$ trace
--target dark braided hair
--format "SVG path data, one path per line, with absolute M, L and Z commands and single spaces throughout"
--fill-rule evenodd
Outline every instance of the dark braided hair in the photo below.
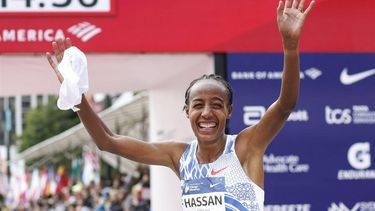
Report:
M 214 80 L 220 83 L 225 87 L 227 96 L 229 101 L 229 104 L 232 105 L 233 93 L 232 87 L 229 84 L 224 78 L 219 75 L 212 74 L 206 75 L 208 74 L 205 74 L 200 77 L 192 81 L 187 89 L 185 93 L 185 102 L 184 109 L 186 109 L 189 104 L 189 99 L 191 87 L 197 83 L 198 82 L 204 80 Z

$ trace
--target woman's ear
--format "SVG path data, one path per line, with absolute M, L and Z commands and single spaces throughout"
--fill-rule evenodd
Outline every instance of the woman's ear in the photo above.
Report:
M 189 119 L 189 109 L 187 105 L 185 105 L 183 109 L 187 118 Z
M 232 104 L 228 105 L 228 114 L 227 119 L 230 119 L 232 114 L 232 105 L 230 105 Z

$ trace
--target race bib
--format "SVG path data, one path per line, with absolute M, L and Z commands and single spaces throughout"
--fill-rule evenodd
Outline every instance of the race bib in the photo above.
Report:
M 225 202 L 224 198 L 225 194 L 225 182 L 224 177 L 209 177 L 207 178 L 199 179 L 183 181 L 182 188 L 183 192 L 182 199 L 182 206 L 184 211 L 225 211 Z

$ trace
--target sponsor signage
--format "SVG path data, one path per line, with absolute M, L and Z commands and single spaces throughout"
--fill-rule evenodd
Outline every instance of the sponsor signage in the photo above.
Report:
M 22 43 L 29 42 L 33 43 L 40 42 L 50 42 L 58 39 L 62 39 L 68 36 L 75 37 L 83 42 L 87 42 L 88 41 L 95 36 L 101 33 L 102 29 L 99 27 L 92 24 L 88 22 L 81 22 L 71 26 L 67 28 L 59 28 L 37 29 L 18 29 L 20 30 L 12 29 L 0 29 L 0 41 L 4 43 L 9 42 L 18 42 Z
M 0 15 L 28 15 L 35 14 L 39 15 L 45 13 L 91 13 L 95 12 L 100 13 L 107 13 L 111 12 L 111 0 L 62 0 L 64 1 L 56 0 L 42 0 L 38 1 L 34 0 L 0 0 Z M 114 0 L 112 0 L 113 4 Z
M 374 211 L 375 209 L 375 201 L 360 201 L 362 202 L 357 202 L 352 206 L 350 206 L 342 202 L 337 202 L 339 203 L 332 202 L 330 206 L 328 207 L 328 211 Z
M 301 163 L 300 158 L 300 156 L 294 155 L 289 155 L 279 156 L 272 154 L 266 154 L 263 159 L 264 159 L 264 169 L 265 173 L 305 173 L 309 172 L 310 167 L 309 164 L 303 163 Z
M 311 204 L 274 204 L 270 205 L 265 205 L 264 210 L 265 211 L 308 211 L 312 210 L 311 208 Z
M 338 180 L 375 180 L 375 168 L 371 169 L 372 165 L 371 156 L 370 146 L 370 142 L 357 142 L 350 146 L 350 147 L 347 154 L 347 160 L 350 165 L 353 168 L 349 169 L 342 169 L 338 170 L 337 177 Z
M 226 0 L 188 1 L 162 0 L 145 2 L 141 1 L 112 0 L 0 0 L 0 33 L 3 41 L 0 41 L 0 53 L 26 53 L 45 52 L 50 46 L 50 39 L 61 38 L 61 31 L 67 36 L 71 36 L 74 44 L 86 52 L 257 52 L 281 52 L 281 41 L 277 26 L 275 14 L 277 6 L 277 1 L 250 0 L 239 0 L 234 3 L 230 3 Z M 304 29 L 305 34 L 314 34 L 314 36 L 306 36 L 301 50 L 311 52 L 315 51 L 328 52 L 335 50 L 350 52 L 375 52 L 375 44 L 373 40 L 375 33 L 375 28 L 370 26 L 375 18 L 375 14 L 371 8 L 375 8 L 375 0 L 365 0 L 360 4 L 356 4 L 346 1 L 340 3 L 340 13 L 351 15 L 345 18 L 331 13 L 337 9 L 337 1 L 325 1 L 315 7 Z M 87 42 L 82 42 L 80 38 L 66 32 L 67 28 L 83 22 L 87 22 L 101 29 L 101 32 Z M 251 70 L 244 77 L 260 78 L 264 80 L 270 78 L 276 79 L 280 77 L 280 68 L 266 74 Z M 310 66 L 318 70 L 306 68 L 303 72 L 304 77 L 319 77 L 319 68 Z M 350 84 L 356 84 L 356 79 L 346 80 L 344 76 L 354 74 L 353 70 L 347 67 L 347 72 L 343 74 L 344 82 Z M 338 26 L 346 26 L 332 28 L 332 21 Z M 325 33 L 315 33 L 317 28 Z M 330 21 L 326 21 L 328 16 Z
M 262 118 L 266 111 L 266 107 L 261 105 L 256 105 L 254 106 L 244 106 L 243 109 L 243 123 L 248 126 L 254 125 L 254 124 L 258 123 L 261 118 Z M 288 118 L 287 121 L 292 122 L 307 122 L 309 119 L 308 111 L 304 109 L 299 109 L 294 111 L 293 111 Z
M 300 98 L 295 109 L 291 114 L 285 126 L 266 151 L 263 159 L 264 163 L 266 202 L 265 210 L 329 210 L 333 211 L 370 210 L 375 210 L 372 206 L 375 193 L 375 128 L 375 94 L 370 90 L 375 90 L 375 54 L 354 54 L 334 53 L 326 54 L 302 53 L 301 58 L 301 83 Z M 227 55 L 227 78 L 234 90 L 234 107 L 231 119 L 228 126 L 230 133 L 239 133 L 243 128 L 257 124 L 269 107 L 277 98 L 280 91 L 283 62 L 283 55 L 278 53 L 252 53 L 246 54 L 236 53 Z
M 333 108 L 328 105 L 326 106 L 325 107 L 325 117 L 327 124 L 338 124 L 336 125 L 345 124 L 375 124 L 375 110 L 370 110 L 369 106 L 367 105 L 354 105 L 350 108 Z

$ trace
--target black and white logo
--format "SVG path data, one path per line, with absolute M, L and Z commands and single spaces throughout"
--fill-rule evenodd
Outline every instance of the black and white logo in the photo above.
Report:
M 243 109 L 244 112 L 243 117 L 243 121 L 245 125 L 253 125 L 259 122 L 259 121 L 264 115 L 266 111 L 266 108 L 263 106 L 245 106 Z
M 352 121 L 351 110 L 347 108 L 342 109 L 340 108 L 332 108 L 328 106 L 326 106 L 325 109 L 325 118 L 327 123 L 330 124 L 350 124 Z
M 13 29 L 0 29 L 0 42 L 49 42 L 56 40 L 65 38 L 65 33 L 67 32 L 72 34 L 78 38 L 83 42 L 86 42 L 103 31 L 101 28 L 95 25 L 88 22 L 81 22 L 70 27 L 66 30 L 59 28 L 35 29 L 36 28 Z
M 309 77 L 313 80 L 317 79 L 318 77 L 322 75 L 322 71 L 316 68 L 310 68 L 304 71 L 305 75 Z
M 356 73 L 350 74 L 348 73 L 348 69 L 346 68 L 344 68 L 341 73 L 340 76 L 340 80 L 342 84 L 346 85 L 350 85 L 356 83 L 369 77 L 375 75 L 375 68 L 373 69 L 368 70 Z
M 21 43 L 32 42 L 50 42 L 55 40 L 62 39 L 65 37 L 64 32 L 64 30 L 60 28 L 56 29 L 57 28 L 37 29 L 33 28 L 17 29 L 6 29 L 2 28 L 4 29 L 0 29 L 0 42 L 17 42 Z
M 283 71 L 279 71 L 261 70 L 257 70 L 253 71 L 233 71 L 231 74 L 231 79 L 234 80 L 280 80 L 282 79 Z M 307 77 L 313 80 L 315 80 L 322 75 L 322 71 L 316 68 L 310 68 L 303 71 L 300 71 L 300 78 L 303 79 L 307 78 Z
M 269 205 L 265 205 L 264 207 L 264 211 L 299 211 L 310 211 L 311 209 L 311 204 L 273 204 Z
M 95 36 L 102 32 L 102 29 L 99 27 L 88 22 L 81 22 L 68 28 L 68 32 L 74 35 L 78 38 L 82 40 L 80 41 L 86 42 Z
M 352 144 L 348 150 L 347 155 L 347 160 L 350 165 L 353 169 L 342 169 L 338 170 L 337 179 L 340 180 L 358 180 L 371 179 L 375 179 L 375 169 L 370 169 L 371 165 L 372 165 L 371 160 L 370 142 L 359 142 Z
M 284 173 L 297 174 L 304 173 L 308 173 L 310 169 L 310 165 L 306 163 L 302 163 L 301 160 L 300 156 L 296 155 L 275 155 L 271 153 L 272 154 L 266 154 L 263 156 L 264 170 L 267 173 L 278 173 L 276 174 Z
M 348 206 L 342 202 L 336 203 L 331 203 L 330 207 L 328 207 L 328 211 L 375 211 L 375 202 L 373 201 L 369 201 L 367 202 L 358 202 L 352 207 Z
M 244 106 L 243 109 L 243 123 L 246 125 L 250 126 L 258 123 L 262 117 L 263 117 L 266 112 L 266 106 L 257 105 L 255 106 Z M 289 115 L 289 117 L 287 121 L 294 122 L 305 122 L 309 120 L 309 115 L 306 109 L 299 109 L 294 111 Z
M 344 125 L 353 124 L 375 124 L 375 111 L 370 110 L 369 106 L 365 105 L 353 105 L 352 108 L 332 108 L 332 107 L 328 105 L 326 106 L 325 107 L 325 119 L 327 124 L 333 125 L 337 125 L 346 124 Z
M 348 155 L 347 156 L 349 164 L 354 168 L 360 170 L 369 168 L 371 165 L 370 145 L 370 143 L 368 142 L 365 142 L 361 143 L 356 143 L 351 146 L 348 151 Z

